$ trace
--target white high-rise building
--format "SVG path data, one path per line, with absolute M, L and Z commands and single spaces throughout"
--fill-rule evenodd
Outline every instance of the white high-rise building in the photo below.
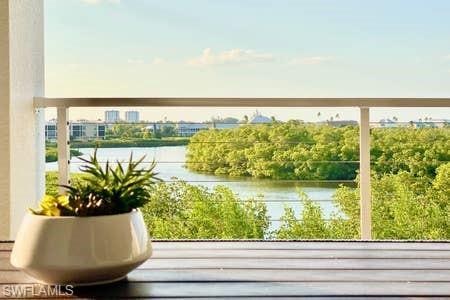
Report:
M 109 111 L 105 111 L 105 122 L 107 123 L 111 123 L 118 122 L 120 119 L 120 115 L 118 110 L 107 110 Z
M 125 114 L 125 118 L 126 122 L 135 123 L 139 122 L 139 112 L 137 111 L 126 111 Z

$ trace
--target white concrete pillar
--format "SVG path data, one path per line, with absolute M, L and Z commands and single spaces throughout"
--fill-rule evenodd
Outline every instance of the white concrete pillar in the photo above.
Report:
M 36 205 L 44 190 L 45 179 L 44 174 L 44 119 L 43 112 L 35 110 L 33 104 L 33 96 L 44 96 L 44 61 L 43 0 L 0 0 L 0 7 L 0 240 L 14 239 L 22 218 L 28 207 Z

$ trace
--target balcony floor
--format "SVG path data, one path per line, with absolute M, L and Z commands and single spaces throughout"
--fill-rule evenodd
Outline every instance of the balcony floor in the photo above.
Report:
M 326 242 L 210 242 L 178 242 L 154 242 L 154 256 L 140 267 L 128 275 L 127 279 L 118 283 L 95 287 L 74 289 L 77 297 L 132 298 L 164 298 L 247 297 L 261 298 L 308 296 L 314 297 L 383 296 L 442 296 L 450 296 L 450 242 Z M 36 281 L 10 266 L 9 259 L 12 242 L 1 242 L 0 250 L 0 298 L 5 297 L 3 290 L 6 285 L 30 285 Z

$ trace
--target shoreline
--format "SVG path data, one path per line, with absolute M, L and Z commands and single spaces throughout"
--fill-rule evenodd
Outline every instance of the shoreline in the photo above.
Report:
M 125 140 L 115 139 L 107 140 L 85 141 L 71 141 L 71 149 L 84 148 L 93 148 L 97 147 L 102 148 L 119 148 L 142 147 L 150 147 L 173 146 L 184 146 L 188 144 L 190 139 L 188 138 L 172 138 L 168 139 L 135 139 Z M 56 143 L 47 143 L 47 148 L 56 148 Z
M 144 148 L 148 147 L 179 146 L 186 146 L 189 142 L 189 138 L 170 138 L 166 139 L 150 139 L 146 140 L 142 139 L 120 140 L 116 139 L 108 140 L 86 141 L 75 141 L 71 142 L 70 147 L 71 156 L 78 156 L 84 154 L 77 149 L 90 148 L 130 148 L 135 147 Z M 45 162 L 48 163 L 57 161 L 57 144 L 54 142 L 46 142 L 46 155 Z
M 189 143 L 189 139 L 172 139 L 168 140 L 124 140 L 126 141 L 118 140 L 108 140 L 81 142 L 74 142 L 71 144 L 71 148 L 96 148 L 94 147 L 103 148 L 120 148 L 143 147 L 141 148 L 148 147 L 177 146 L 184 146 Z

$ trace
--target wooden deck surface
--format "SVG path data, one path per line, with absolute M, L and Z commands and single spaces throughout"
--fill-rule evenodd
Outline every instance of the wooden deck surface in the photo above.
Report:
M 130 273 L 126 280 L 113 284 L 87 288 L 77 288 L 73 297 L 98 298 L 188 298 L 231 297 L 266 298 L 303 296 L 318 297 L 349 297 L 383 296 L 400 297 L 405 296 L 418 297 L 429 296 L 450 297 L 450 243 L 442 242 L 428 243 L 392 242 L 203 242 L 154 242 L 154 256 L 136 270 Z M 16 270 L 9 264 L 9 259 L 12 243 L 4 242 L 0 244 L 0 297 L 6 298 L 5 291 L 13 285 L 25 287 L 36 284 L 35 280 Z

